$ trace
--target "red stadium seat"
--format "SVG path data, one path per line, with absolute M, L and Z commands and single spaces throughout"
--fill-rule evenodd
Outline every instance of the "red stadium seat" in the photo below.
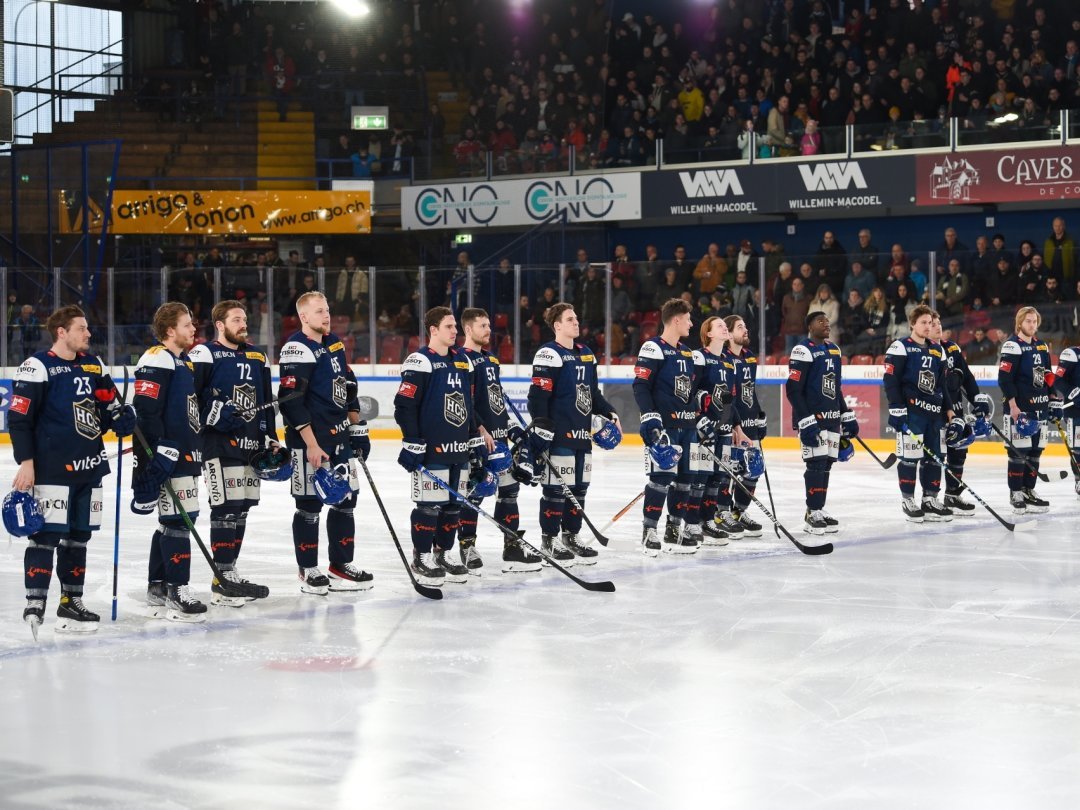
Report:
M 779 357 L 777 361 L 779 365 L 789 365 L 789 356 L 785 354 Z
M 400 335 L 386 335 L 381 339 L 379 357 L 379 363 L 386 364 L 397 364 L 401 362 L 404 345 L 404 337 Z
M 641 342 L 643 342 L 655 336 L 658 332 L 658 326 L 656 322 L 643 322 L 641 326 L 639 335 Z
M 872 355 L 864 354 L 853 355 L 851 362 L 852 365 L 874 365 L 874 358 Z
M 406 351 L 407 355 L 412 353 L 418 350 L 420 346 L 420 341 L 419 336 L 414 335 L 409 338 Z
M 874 364 L 879 365 L 883 365 L 886 361 L 886 356 L 883 354 L 877 355 L 874 359 Z
M 776 355 L 769 354 L 764 357 L 761 361 L 763 365 L 776 365 Z
M 494 329 L 506 331 L 508 329 L 509 321 L 508 315 L 505 313 L 496 313 L 494 320 Z
M 498 349 L 498 357 L 501 364 L 512 364 L 514 361 L 514 346 L 508 335 L 500 342 Z
M 339 316 L 333 316 L 331 320 L 331 331 L 338 336 L 342 336 L 348 333 L 350 329 L 350 318 L 346 315 Z
M 347 358 L 352 358 L 355 352 L 356 346 L 356 339 L 354 335 L 348 334 L 343 336 L 339 334 L 339 337 L 341 337 L 345 352 Z
M 300 330 L 301 324 L 299 317 L 292 315 L 282 317 L 281 327 L 282 325 L 282 337 L 287 337 Z
M 352 362 L 358 364 L 366 364 L 370 363 L 370 356 L 366 355 L 358 355 L 354 357 Z
M 658 324 L 660 321 L 660 310 L 652 310 L 642 313 L 641 324 L 643 325 L 647 323 Z
M 987 337 L 996 344 L 1002 343 L 1007 336 L 1001 329 L 995 328 L 991 328 L 987 330 Z

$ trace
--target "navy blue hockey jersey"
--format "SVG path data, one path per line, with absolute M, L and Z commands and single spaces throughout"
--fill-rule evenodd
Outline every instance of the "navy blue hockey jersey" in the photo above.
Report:
M 958 410 L 962 402 L 962 397 L 966 396 L 969 403 L 974 401 L 979 392 L 978 384 L 972 373 L 960 346 L 956 342 L 949 340 L 943 340 L 940 344 L 944 351 L 948 367 L 945 382 L 953 408 Z
M 837 345 L 827 340 L 819 344 L 805 337 L 789 354 L 789 373 L 785 388 L 785 392 L 792 409 L 792 427 L 797 428 L 799 422 L 807 416 L 814 415 L 820 420 L 838 421 L 843 413 L 849 410 L 842 393 L 841 372 L 841 352 Z
M 162 344 L 151 347 L 141 356 L 135 371 L 134 396 L 133 402 L 138 416 L 138 423 L 152 450 L 162 440 L 177 448 L 180 455 L 173 474 L 177 476 L 195 476 L 200 474 L 202 462 L 202 446 L 200 410 L 195 390 L 193 364 L 186 352 L 176 356 Z M 144 457 L 140 452 L 136 459 L 141 462 Z
M 116 394 L 113 383 L 97 357 L 79 352 L 74 360 L 65 360 L 50 351 L 41 351 L 26 359 L 16 371 L 8 414 L 9 431 L 17 464 L 32 458 L 37 483 L 64 484 L 97 483 L 110 471 L 101 435 L 112 423 L 107 409 Z
M 463 348 L 459 350 L 467 356 L 473 367 L 475 390 L 474 399 L 478 421 L 492 436 L 495 440 L 506 442 L 509 415 L 501 382 L 501 366 L 497 357 L 486 351 L 474 351 Z
M 722 397 L 725 393 L 733 397 L 737 396 L 736 367 L 724 354 L 716 355 L 705 349 L 692 352 L 695 368 L 695 390 L 707 393 L 711 398 L 711 407 L 704 415 L 715 421 L 717 432 L 730 433 L 733 425 L 737 421 L 734 405 L 722 406 Z
M 208 458 L 222 458 L 246 461 L 252 453 L 265 447 L 267 438 L 276 439 L 276 419 L 272 407 L 253 412 L 257 408 L 272 400 L 273 396 L 270 370 L 264 354 L 253 347 L 243 344 L 234 350 L 215 340 L 193 348 L 189 355 L 194 365 L 196 391 L 203 409 L 212 401 L 232 401 L 244 423 L 243 427 L 231 433 L 225 433 L 212 428 L 203 431 L 204 455 Z
M 910 336 L 894 341 L 887 350 L 885 358 L 883 385 L 890 408 L 906 407 L 910 413 L 919 412 L 935 419 L 944 419 L 953 406 L 944 378 L 948 370 L 948 364 L 942 346 L 930 340 L 920 344 Z
M 1047 344 L 1036 336 L 1028 343 L 1014 333 L 1003 342 L 1000 352 L 998 382 L 1005 402 L 1014 398 L 1020 411 L 1036 415 L 1041 419 L 1047 418 L 1049 407 L 1049 392 L 1055 378 L 1051 371 L 1049 348 Z
M 333 448 L 348 443 L 349 411 L 359 412 L 355 376 L 349 366 L 343 342 L 335 334 L 324 335 L 321 341 L 312 340 L 300 331 L 291 336 L 282 347 L 279 357 L 280 373 L 278 397 L 283 398 L 300 388 L 305 394 L 282 404 L 280 408 L 286 428 L 286 445 L 293 449 L 306 449 L 306 444 L 298 431 L 307 426 L 311 427 L 318 445 L 329 454 Z
M 469 455 L 468 440 L 476 433 L 473 369 L 471 361 L 463 350 L 452 348 L 447 355 L 441 355 L 426 345 L 409 355 L 401 366 L 401 382 L 394 401 L 394 415 L 404 438 L 425 441 L 427 445 L 425 463 L 446 465 L 467 463 Z
M 539 348 L 533 359 L 532 377 L 528 397 L 529 412 L 532 418 L 550 418 L 555 426 L 553 446 L 582 449 L 591 448 L 591 416 L 594 412 L 610 419 L 615 413 L 599 388 L 596 357 L 588 347 L 576 342 L 572 348 L 565 348 L 556 341 L 550 341 Z
M 734 365 L 734 375 L 737 382 L 737 391 L 733 391 L 734 401 L 738 422 L 744 424 L 751 420 L 757 420 L 762 410 L 757 395 L 756 382 L 758 367 L 758 357 L 746 348 L 742 348 L 737 354 L 726 349 L 722 356 Z
M 1080 388 L 1080 350 L 1076 347 L 1069 347 L 1062 351 L 1059 357 L 1059 364 L 1055 374 L 1059 380 L 1055 385 L 1063 397 L 1069 397 L 1071 392 Z M 1071 418 L 1080 420 L 1080 414 L 1072 414 Z
M 693 427 L 697 418 L 697 403 L 693 395 L 696 391 L 696 373 L 693 353 L 682 341 L 673 347 L 658 335 L 647 340 L 641 345 L 635 365 L 633 391 L 636 403 L 641 413 L 659 413 L 666 429 L 680 429 Z

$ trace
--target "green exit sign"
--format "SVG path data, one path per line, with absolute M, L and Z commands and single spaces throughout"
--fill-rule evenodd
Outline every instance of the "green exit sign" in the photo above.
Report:
M 379 130 L 387 128 L 387 120 L 386 116 L 380 115 L 358 115 L 353 118 L 352 130 Z

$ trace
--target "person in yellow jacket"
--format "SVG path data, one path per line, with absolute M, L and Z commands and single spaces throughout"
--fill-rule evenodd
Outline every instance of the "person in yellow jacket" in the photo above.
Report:
M 695 122 L 701 119 L 704 108 L 704 97 L 701 91 L 692 80 L 688 79 L 683 83 L 683 89 L 679 92 L 678 97 L 684 116 L 688 122 Z

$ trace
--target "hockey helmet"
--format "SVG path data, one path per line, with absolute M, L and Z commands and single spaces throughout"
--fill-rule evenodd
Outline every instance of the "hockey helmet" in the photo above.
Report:
M 4 525 L 10 535 L 18 537 L 24 537 L 29 536 L 43 529 L 45 524 L 44 517 L 36 500 L 31 493 L 14 490 L 6 495 L 3 501 L 1 512 Z
M 682 455 L 682 448 L 671 444 L 670 438 L 665 431 L 663 432 L 660 439 L 648 447 L 648 451 L 656 465 L 663 471 L 670 470 L 676 467 L 681 459 Z
M 974 419 L 971 423 L 974 436 L 978 438 L 984 438 L 990 436 L 992 432 L 991 424 L 986 418 L 979 416 Z
M 1024 438 L 1028 438 L 1039 432 L 1041 425 L 1039 419 L 1021 411 L 1013 423 L 1013 427 L 1019 437 Z
M 839 441 L 838 460 L 840 462 L 846 462 L 853 458 L 855 453 L 853 444 L 848 437 L 841 437 Z
M 488 452 L 485 461 L 485 467 L 493 474 L 498 475 L 510 468 L 512 461 L 510 450 L 504 442 L 494 441 L 494 449 Z
M 349 480 L 348 467 L 344 464 L 339 464 L 334 468 L 322 467 L 316 470 L 313 476 L 313 486 L 319 499 L 326 505 L 335 505 L 345 500 L 352 492 Z
M 291 477 L 293 466 L 289 449 L 279 446 L 275 448 L 265 448 L 253 454 L 250 461 L 250 465 L 259 479 L 270 481 L 282 481 L 287 480 Z
M 592 438 L 595 444 L 601 448 L 607 450 L 613 449 L 621 443 L 622 437 L 622 433 L 615 422 L 596 415 L 592 417 L 592 427 L 593 429 Z
M 469 483 L 470 486 L 468 494 L 469 497 L 482 498 L 490 497 L 496 494 L 498 490 L 498 479 L 492 472 L 481 468 L 480 475 L 470 476 Z
M 951 419 L 945 428 L 946 440 L 946 446 L 951 449 L 964 449 L 974 442 L 975 438 L 974 432 L 970 423 L 965 420 L 958 418 Z

